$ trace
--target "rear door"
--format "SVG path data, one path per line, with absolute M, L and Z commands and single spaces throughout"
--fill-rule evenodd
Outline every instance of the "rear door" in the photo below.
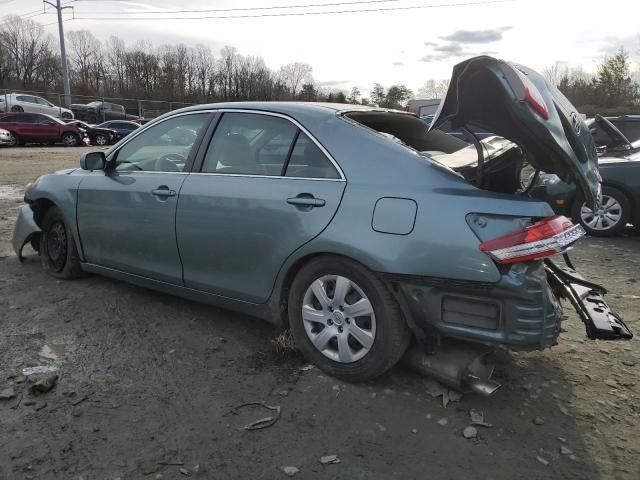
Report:
M 256 304 L 266 302 L 271 293 L 276 276 L 286 258 L 301 246 L 321 233 L 331 220 L 339 205 L 346 183 L 344 176 L 325 150 L 298 124 L 290 118 L 265 112 L 224 111 L 200 163 L 185 182 L 181 190 L 176 222 L 178 245 L 183 264 L 185 286 Z
M 176 207 L 181 186 L 188 175 L 195 147 L 198 143 L 210 117 L 209 113 L 193 112 L 168 118 L 154 125 L 125 143 L 108 158 L 109 162 L 115 162 L 115 168 L 107 174 L 102 171 L 91 172 L 83 179 L 78 190 L 77 220 L 82 246 L 87 262 L 173 284 L 182 285 L 182 268 L 176 242 L 175 223 Z M 184 128 L 193 131 L 195 135 L 187 136 L 181 135 Z

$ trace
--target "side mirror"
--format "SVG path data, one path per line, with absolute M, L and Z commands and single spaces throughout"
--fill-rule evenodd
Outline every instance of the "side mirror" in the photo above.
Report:
M 80 161 L 80 167 L 84 170 L 104 170 L 106 165 L 106 157 L 103 151 L 95 151 L 93 152 L 89 152 L 82 155 Z

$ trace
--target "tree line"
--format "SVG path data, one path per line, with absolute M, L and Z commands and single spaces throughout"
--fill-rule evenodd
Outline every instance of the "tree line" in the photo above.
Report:
M 66 32 L 67 53 L 72 94 L 94 97 L 115 98 L 131 98 L 175 102 L 196 103 L 220 101 L 263 100 L 296 100 L 367 104 L 372 100 L 363 98 L 357 86 L 348 91 L 319 86 L 313 79 L 312 68 L 309 64 L 301 62 L 290 63 L 275 70 L 269 69 L 261 57 L 241 54 L 234 47 L 226 46 L 215 54 L 209 47 L 199 44 L 193 47 L 181 43 L 156 46 L 147 41 L 129 45 L 115 35 L 101 42 L 89 30 Z M 6 16 L 0 24 L 0 88 L 31 91 L 62 91 L 62 76 L 58 42 L 37 22 L 15 16 Z M 411 96 L 411 91 L 403 85 L 392 86 L 387 90 L 376 83 L 375 103 L 400 109 Z

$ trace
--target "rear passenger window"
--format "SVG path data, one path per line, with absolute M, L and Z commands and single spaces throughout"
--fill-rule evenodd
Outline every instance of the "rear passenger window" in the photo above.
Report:
M 286 172 L 287 177 L 317 178 L 322 179 L 336 179 L 340 178 L 339 173 L 328 158 L 322 151 L 308 136 L 301 132 L 297 140 L 290 159 Z
M 215 131 L 204 160 L 202 171 L 208 173 L 259 175 L 277 176 L 281 175 L 292 143 L 299 129 L 289 121 L 279 117 L 267 115 L 246 113 L 225 113 Z

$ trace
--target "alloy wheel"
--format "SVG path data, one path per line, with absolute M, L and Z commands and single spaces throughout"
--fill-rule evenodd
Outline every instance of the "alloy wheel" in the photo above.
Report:
M 18 145 L 18 141 L 16 135 L 12 132 L 10 132 L 9 135 L 9 146 L 13 147 Z
M 623 213 L 621 204 L 618 200 L 611 196 L 603 195 L 601 206 L 595 212 L 584 203 L 580 211 L 580 215 L 583 223 L 593 230 L 600 231 L 606 231 L 612 229 L 621 221 Z
M 98 135 L 96 138 L 96 144 L 102 146 L 106 145 L 107 144 L 107 140 L 105 136 L 101 135 Z
M 376 320 L 372 304 L 363 291 L 355 282 L 343 276 L 333 275 L 325 275 L 311 283 L 305 292 L 302 308 L 302 317 L 305 331 L 313 346 L 326 357 L 340 363 L 353 363 L 363 358 L 373 348 L 376 332 Z
M 77 140 L 75 136 L 71 134 L 68 134 L 63 136 L 62 140 L 65 146 L 74 146 L 77 144 Z

